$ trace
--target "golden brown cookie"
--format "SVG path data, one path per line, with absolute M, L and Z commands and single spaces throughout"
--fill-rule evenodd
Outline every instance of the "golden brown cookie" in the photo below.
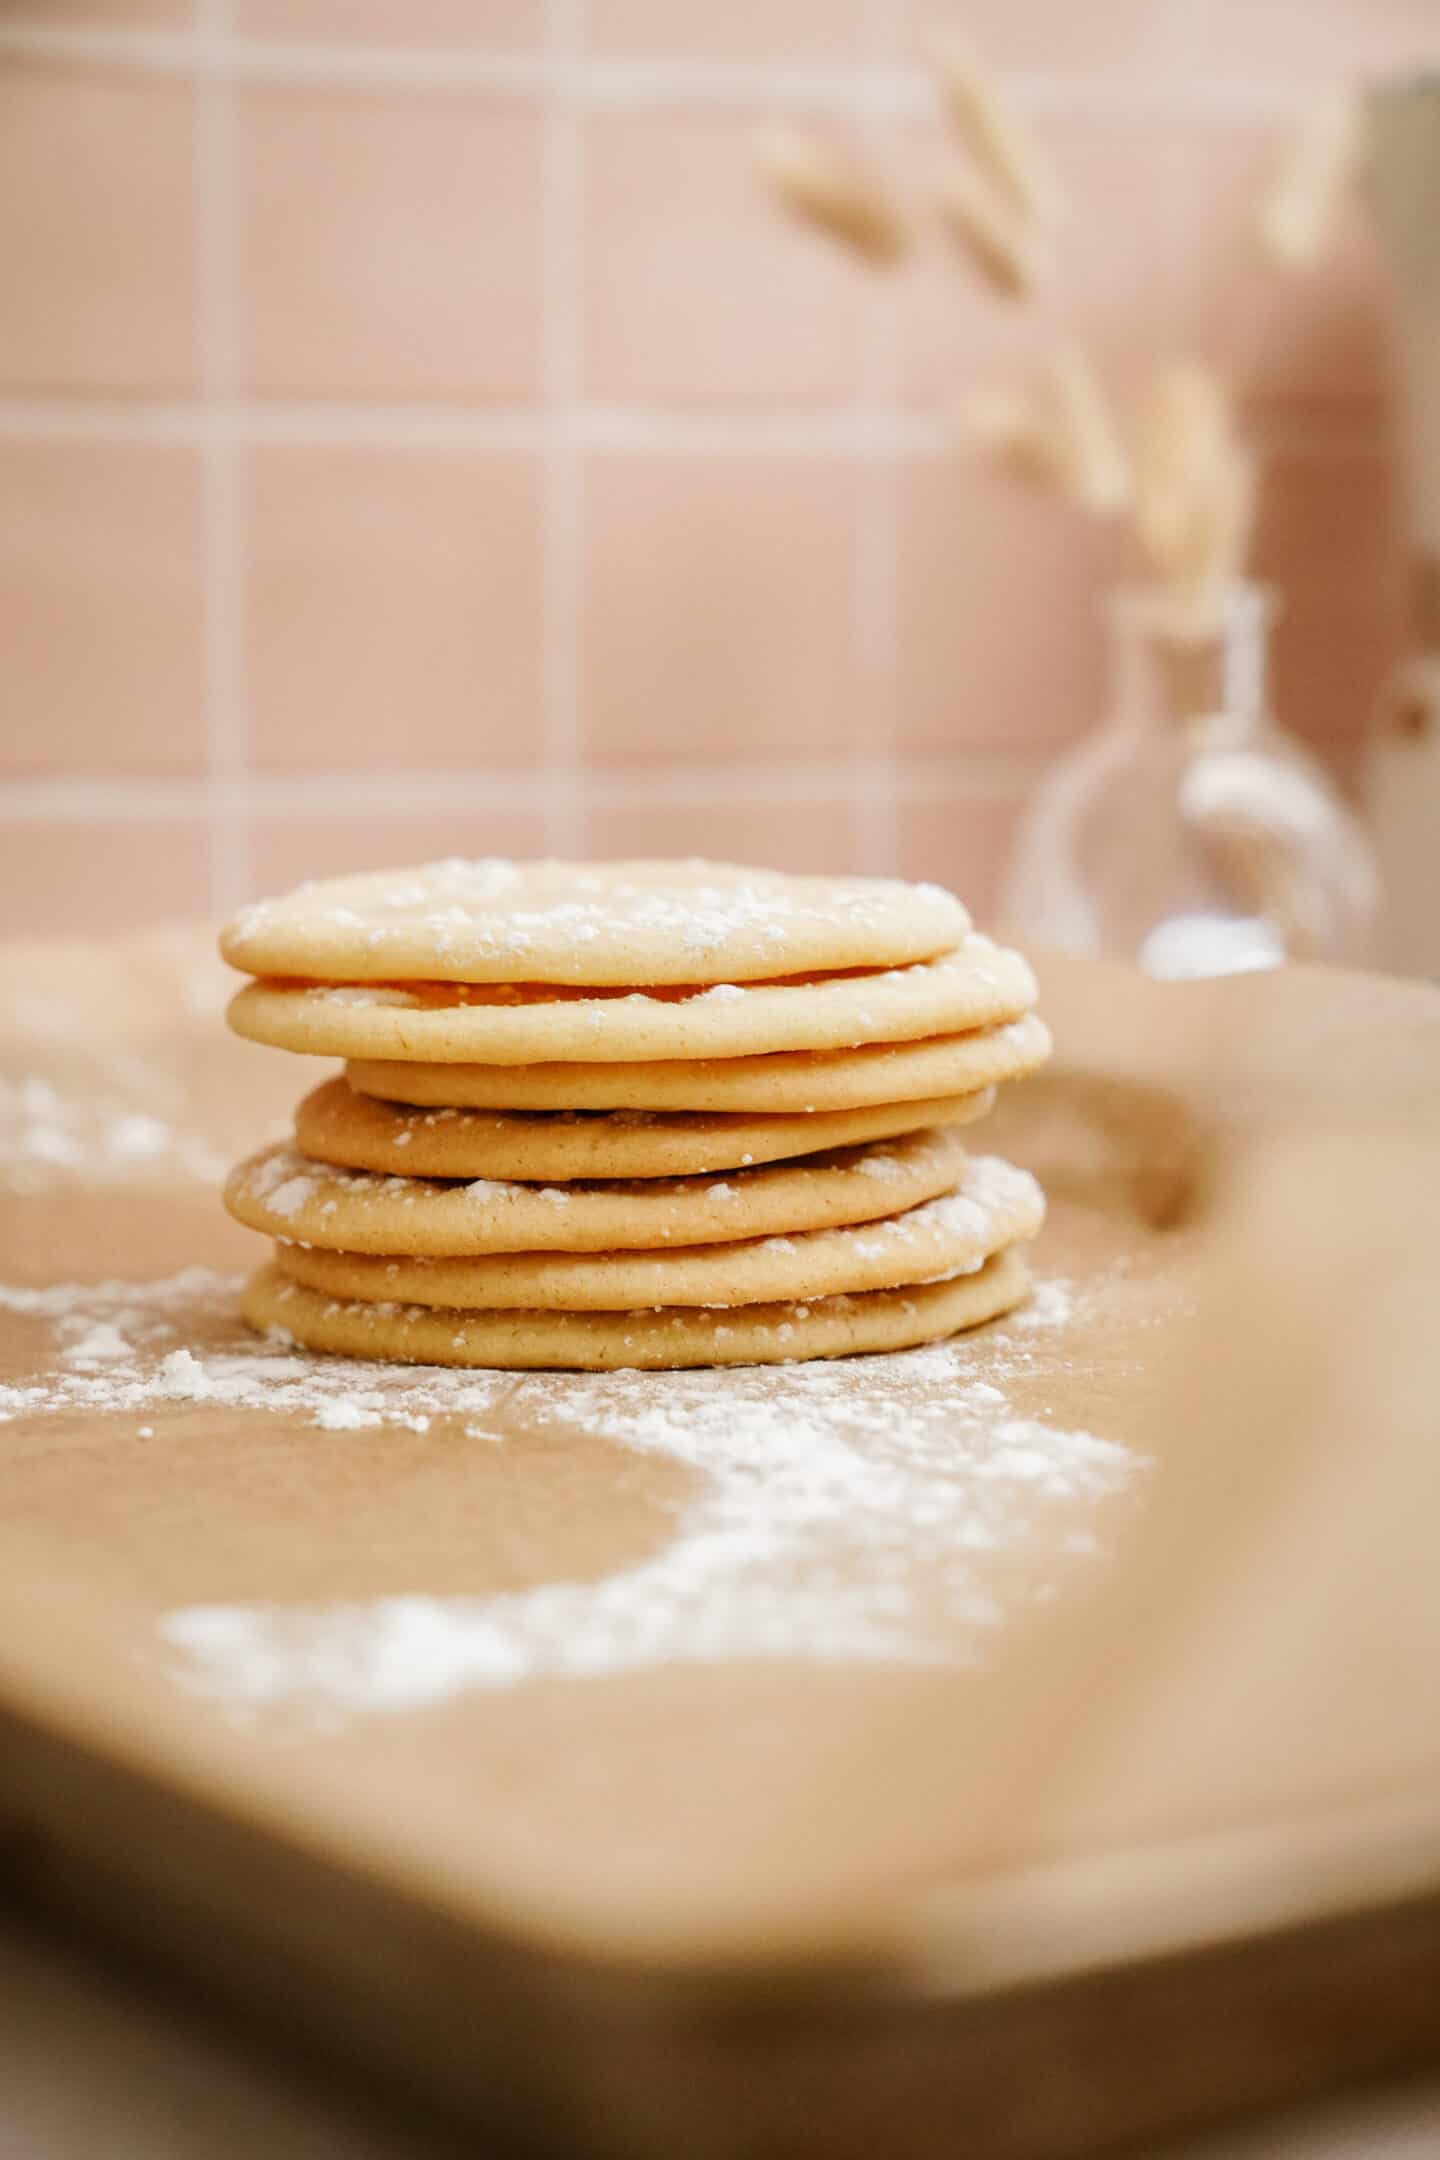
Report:
M 426 1307 L 334 1299 L 288 1279 L 272 1264 L 261 1268 L 246 1287 L 241 1307 L 248 1322 L 259 1331 L 278 1330 L 308 1349 L 356 1358 L 504 1369 L 659 1369 L 764 1363 L 898 1350 L 942 1338 L 1013 1308 L 1025 1294 L 1028 1278 L 1019 1255 L 1007 1250 L 973 1273 L 909 1289 L 883 1290 L 810 1302 L 757 1304 L 720 1312 L 694 1309 L 569 1313 L 536 1310 L 441 1312 Z
M 806 877 L 709 861 L 515 862 L 499 859 L 445 861 L 318 882 L 243 909 L 221 932 L 221 951 L 231 964 L 252 974 L 347 982 L 420 980 L 608 985 L 709 984 L 857 967 L 880 967 L 927 959 L 958 944 L 971 925 L 959 900 L 935 886 L 880 879 Z
M 351 1060 L 346 1075 L 353 1089 L 400 1104 L 522 1110 L 636 1110 L 747 1113 L 823 1112 L 962 1094 L 1022 1076 L 1042 1064 L 1052 1049 L 1049 1031 L 1037 1014 L 1028 1011 L 1016 1019 L 952 1035 L 851 1049 L 640 1063 L 559 1062 L 524 1065 L 428 1064 L 403 1060 Z
M 826 1050 L 960 1033 L 1016 1018 L 1036 1000 L 1035 980 L 1023 957 L 973 933 L 939 959 L 894 969 L 763 982 L 630 990 L 570 989 L 555 984 L 299 983 L 264 980 L 247 985 L 230 1003 L 228 1022 L 240 1035 L 295 1051 L 346 1058 L 522 1065 L 558 1060 L 592 1062 L 727 1058 L 797 1050 Z
M 231 1172 L 224 1203 L 237 1220 L 270 1235 L 344 1252 L 439 1256 L 528 1251 L 600 1252 L 729 1242 L 874 1219 L 907 1209 L 954 1187 L 967 1157 L 957 1130 L 940 1128 L 780 1164 L 737 1170 L 721 1176 L 576 1183 L 549 1186 L 485 1179 L 456 1183 L 419 1178 L 385 1177 L 316 1163 L 284 1144 L 264 1149 Z
M 491 1112 L 462 1109 L 412 1110 L 355 1092 L 339 1077 L 311 1092 L 295 1111 L 295 1139 L 301 1153 L 319 1161 L 385 1174 L 468 1180 L 483 1177 L 538 1182 L 690 1175 L 786 1160 L 932 1126 L 973 1123 L 993 1106 L 993 1089 L 944 1099 L 804 1116 L 597 1112 Z
M 898 1215 L 865 1224 L 734 1243 L 650 1252 L 559 1253 L 535 1252 L 446 1259 L 413 1259 L 343 1253 L 280 1243 L 274 1256 L 281 1274 L 320 1293 L 340 1299 L 462 1309 L 626 1310 L 660 1306 L 724 1307 L 819 1298 L 914 1284 L 977 1269 L 996 1252 L 1033 1237 L 1043 1220 L 1044 1202 L 1034 1178 L 996 1157 L 970 1157 L 955 1190 Z

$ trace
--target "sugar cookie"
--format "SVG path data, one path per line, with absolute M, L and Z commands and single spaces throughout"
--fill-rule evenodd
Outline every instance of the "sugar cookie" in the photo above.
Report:
M 952 1128 L 939 1128 L 781 1164 L 738 1170 L 720 1179 L 701 1177 L 577 1183 L 548 1186 L 484 1179 L 458 1184 L 420 1178 L 388 1178 L 316 1163 L 283 1144 L 260 1151 L 230 1173 L 224 1203 L 238 1221 L 274 1236 L 353 1253 L 442 1256 L 531 1251 L 599 1252 L 726 1242 L 869 1220 L 902 1211 L 953 1187 L 967 1158 L 959 1136 Z
M 997 1252 L 1034 1236 L 1043 1219 L 1044 1201 L 1035 1179 L 996 1157 L 971 1157 L 954 1192 L 878 1222 L 735 1243 L 641 1253 L 613 1252 L 590 1254 L 531 1252 L 453 1259 L 405 1259 L 334 1252 L 281 1243 L 275 1250 L 280 1273 L 326 1296 L 366 1302 L 397 1302 L 434 1308 L 614 1311 L 661 1306 L 723 1307 L 818 1298 L 926 1282 L 980 1267 Z
M 260 1268 L 243 1293 L 243 1316 L 258 1330 L 276 1329 L 306 1348 L 360 1358 L 505 1369 L 660 1369 L 764 1363 L 897 1350 L 936 1340 L 994 1317 L 1021 1302 L 1029 1280 L 1019 1255 L 1007 1250 L 977 1271 L 923 1286 L 802 1302 L 756 1304 L 722 1312 L 693 1309 L 568 1313 L 535 1310 L 440 1312 L 422 1307 L 332 1299 L 285 1277 L 273 1264 Z
M 242 1036 L 291 1050 L 336 1057 L 496 1064 L 724 1058 L 782 1051 L 837 1049 L 956 1033 L 1016 1018 L 1034 1003 L 1037 985 L 1022 956 L 973 933 L 939 959 L 895 969 L 772 982 L 620 992 L 537 985 L 251 983 L 233 998 L 227 1018 Z
M 334 982 L 421 980 L 605 985 L 708 984 L 849 968 L 901 965 L 931 957 L 956 945 L 971 925 L 960 902 L 937 886 L 869 878 L 809 877 L 707 861 L 515 862 L 498 859 L 446 861 L 313 883 L 243 909 L 222 931 L 221 952 L 231 964 L 254 975 L 303 977 Z
M 351 1060 L 345 1073 L 353 1089 L 382 1099 L 410 1105 L 543 1110 L 613 1109 L 739 1113 L 823 1112 L 964 1093 L 1022 1076 L 1042 1064 L 1051 1050 L 1050 1032 L 1038 1015 L 1028 1011 L 1016 1019 L 958 1034 L 850 1049 L 643 1063 L 560 1062 L 524 1065 L 426 1064 L 408 1060 Z
M 482 1177 L 538 1182 L 689 1175 L 791 1159 L 932 1126 L 972 1123 L 992 1108 L 994 1091 L 830 1113 L 759 1115 L 599 1112 L 490 1112 L 465 1109 L 411 1110 L 354 1092 L 343 1078 L 324 1083 L 301 1102 L 294 1118 L 298 1151 L 318 1161 L 384 1174 L 470 1180 Z

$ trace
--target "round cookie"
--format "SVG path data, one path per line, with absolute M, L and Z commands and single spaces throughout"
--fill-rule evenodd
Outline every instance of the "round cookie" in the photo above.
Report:
M 978 1269 L 997 1252 L 1034 1236 L 1044 1217 L 1043 1195 L 1032 1176 L 995 1157 L 971 1157 L 954 1192 L 878 1222 L 743 1242 L 649 1253 L 524 1253 L 452 1259 L 399 1259 L 278 1244 L 274 1262 L 284 1276 L 328 1297 L 365 1302 L 398 1302 L 430 1308 L 610 1311 L 679 1306 L 720 1307 L 811 1299 L 921 1283 Z
M 953 1097 L 830 1113 L 754 1116 L 673 1113 L 491 1112 L 462 1109 L 410 1110 L 354 1092 L 342 1077 L 324 1083 L 302 1101 L 294 1116 L 298 1151 L 318 1161 L 385 1174 L 468 1180 L 483 1177 L 539 1182 L 690 1175 L 791 1159 L 932 1126 L 973 1123 L 993 1106 L 994 1089 Z
M 1016 1018 L 1036 1001 L 1035 979 L 1022 956 L 973 933 L 939 959 L 901 968 L 792 981 L 622 993 L 537 985 L 305 985 L 264 981 L 249 984 L 233 998 L 227 1015 L 232 1028 L 247 1038 L 295 1051 L 348 1058 L 521 1065 L 549 1061 L 632 1061 L 725 1058 L 775 1052 L 838 1049 L 967 1031 Z
M 637 1110 L 729 1113 L 817 1113 L 971 1092 L 1022 1076 L 1044 1063 L 1052 1048 L 1049 1030 L 1036 1013 L 991 1026 L 909 1043 L 867 1045 L 862 1048 L 685 1061 L 554 1063 L 501 1066 L 351 1059 L 345 1074 L 353 1090 L 385 1100 L 418 1106 L 451 1106 L 519 1110 Z
M 688 1309 L 613 1313 L 560 1313 L 531 1310 L 440 1312 L 422 1307 L 336 1300 L 289 1280 L 272 1265 L 259 1269 L 242 1294 L 243 1317 L 258 1331 L 277 1330 L 308 1349 L 359 1358 L 504 1369 L 658 1369 L 766 1363 L 898 1350 L 934 1341 L 1008 1311 L 1023 1298 L 1029 1280 L 1019 1255 L 1008 1251 L 986 1262 L 979 1271 L 911 1289 L 883 1290 L 819 1301 L 758 1304 L 727 1312 Z
M 725 863 L 638 860 L 586 865 L 559 861 L 450 860 L 315 883 L 241 910 L 221 933 L 221 952 L 232 965 L 252 974 L 344 982 L 419 980 L 607 985 L 698 984 L 910 963 L 952 948 L 971 926 L 960 902 L 937 886 L 878 879 L 801 877 Z
M 935 1197 L 955 1184 L 967 1159 L 957 1131 L 939 1128 L 791 1162 L 732 1172 L 724 1179 L 697 1177 L 543 1186 L 485 1179 L 459 1184 L 416 1178 L 386 1178 L 316 1163 L 283 1144 L 262 1150 L 233 1170 L 224 1189 L 225 1206 L 240 1222 L 273 1236 L 345 1252 L 444 1257 L 500 1252 L 554 1251 L 597 1252 L 720 1243 L 877 1219 Z

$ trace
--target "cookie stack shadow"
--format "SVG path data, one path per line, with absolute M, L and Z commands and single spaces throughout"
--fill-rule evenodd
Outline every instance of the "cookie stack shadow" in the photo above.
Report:
M 1000 1084 L 1038 1066 L 1050 1049 L 1025 961 L 977 934 L 950 894 L 883 881 L 798 879 L 715 864 L 516 864 L 456 861 L 318 885 L 241 913 L 221 937 L 226 958 L 256 978 L 232 1002 L 230 1024 L 251 1039 L 347 1061 L 298 1105 L 293 1137 L 242 1162 L 225 1188 L 229 1212 L 276 1243 L 244 1294 L 246 1319 L 313 1349 L 369 1358 L 519 1369 L 720 1366 L 900 1349 L 976 1325 L 1016 1305 L 1028 1283 L 1018 1248 L 1040 1228 L 1044 1200 L 1028 1173 L 966 1144 Z

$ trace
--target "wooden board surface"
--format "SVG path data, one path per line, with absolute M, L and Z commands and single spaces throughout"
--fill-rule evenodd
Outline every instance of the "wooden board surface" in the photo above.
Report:
M 590 2025 L 624 1975 L 627 2031 L 697 2013 L 721 1973 L 749 2019 L 766 2000 L 876 2002 L 872 2033 L 899 2014 L 1134 1971 L 1239 1945 L 1382 1910 L 1404 1916 L 1353 1970 L 1418 1956 L 1440 1880 L 1440 1576 L 1429 1560 L 1438 1487 L 1435 1194 L 1440 998 L 1419 988 L 1315 974 L 1166 989 L 1107 968 L 1051 967 L 1044 987 L 1062 1054 L 976 1135 L 1042 1174 L 1054 1200 L 1032 1312 L 946 1353 L 765 1376 L 484 1383 L 460 1411 L 409 1390 L 360 1400 L 349 1376 L 258 1366 L 229 1302 L 251 1243 L 214 1208 L 211 1163 L 264 1135 L 314 1076 L 311 1064 L 227 1041 L 201 948 L 184 939 L 8 956 L 0 1383 L 23 1391 L 0 1430 L 0 1704 L 12 1720 L 0 1795 L 44 1839 L 54 1880 L 244 1995 L 280 1988 L 289 2014 L 443 2081 L 483 2015 L 498 2034 L 525 2008 L 576 2122 L 613 2121 L 645 2149 L 613 2024 L 599 2062 Z M 1092 2120 L 1074 2097 L 1005 2149 L 1059 2151 Z M 1201 2104 L 1199 2071 L 1149 2095 L 1133 2127 Z M 1377 2064 L 1387 2059 L 1359 2013 L 1326 2041 Z M 96 1412 L 85 1381 L 135 1383 L 137 1407 Z M 154 1376 L 179 1349 L 195 1363 L 168 1398 Z M 1389 2019 L 1402 2056 L 1429 2030 Z M 716 2122 L 693 2149 L 731 2150 Z

